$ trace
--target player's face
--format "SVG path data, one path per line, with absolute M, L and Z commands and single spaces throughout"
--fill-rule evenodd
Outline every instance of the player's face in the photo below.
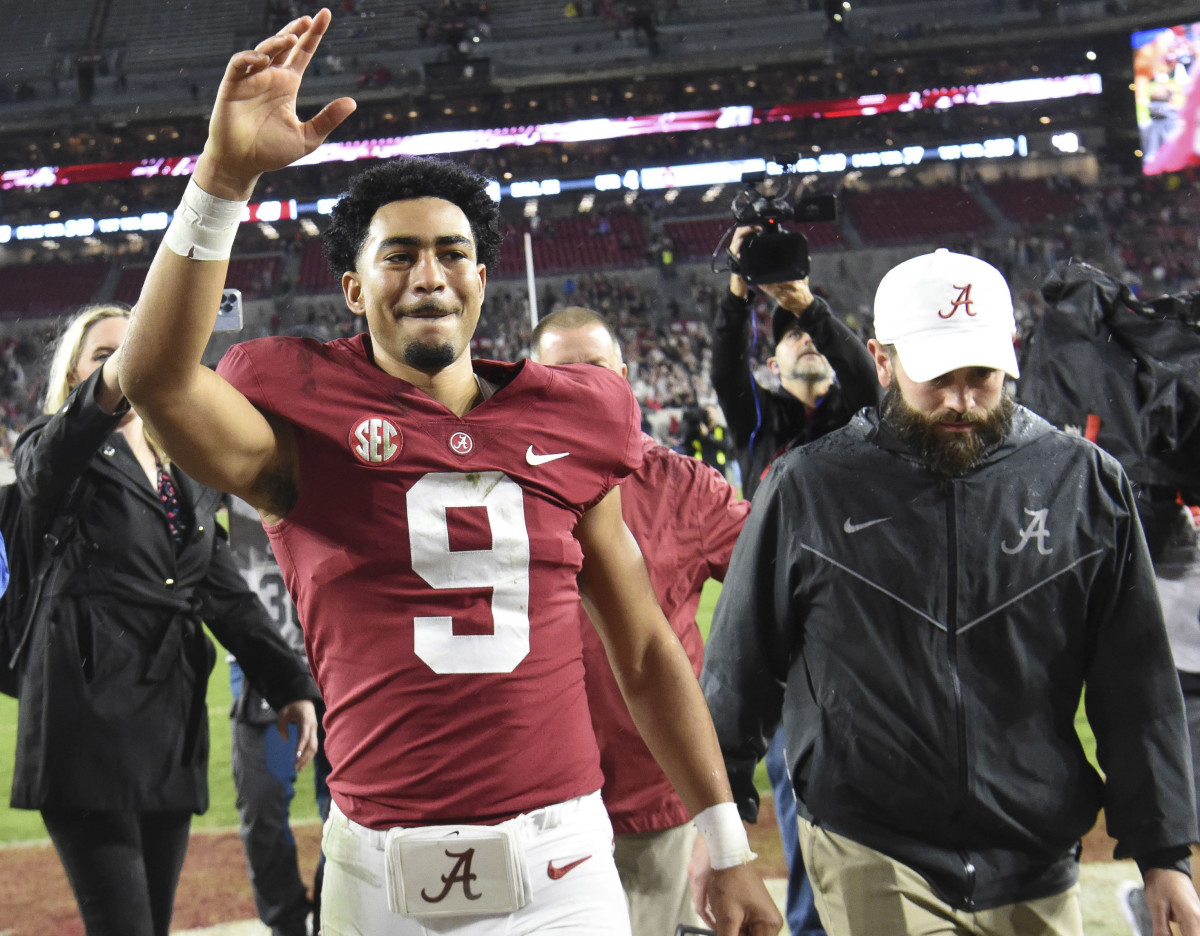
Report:
M 467 217 L 455 204 L 438 198 L 421 198 L 392 202 L 380 207 L 372 218 L 356 269 L 343 275 L 343 287 L 349 308 L 367 319 L 377 363 L 387 372 L 402 376 L 406 367 L 433 374 L 469 352 L 469 343 L 478 322 L 486 278 L 486 268 L 476 260 L 475 246 Z
M 68 377 L 68 382 L 72 387 L 85 380 L 107 360 L 119 347 L 124 339 L 129 320 L 123 316 L 112 316 L 101 319 L 90 326 L 83 336 L 78 361 Z
M 625 376 L 627 369 L 608 330 L 598 323 L 569 329 L 559 329 L 549 328 L 543 332 L 539 340 L 538 359 L 540 363 L 552 366 L 577 363 L 586 363 L 604 367 Z
M 776 352 L 773 358 L 775 370 L 780 378 L 817 382 L 832 378 L 833 370 L 827 359 L 818 350 L 810 335 L 799 329 L 791 329 L 776 346 Z

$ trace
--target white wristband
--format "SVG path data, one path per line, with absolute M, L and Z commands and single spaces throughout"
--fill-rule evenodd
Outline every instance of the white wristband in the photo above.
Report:
M 750 849 L 746 832 L 735 803 L 725 802 L 708 807 L 694 818 L 694 823 L 707 848 L 710 865 L 713 870 L 722 870 L 752 861 L 758 856 Z
M 231 254 L 233 242 L 239 225 L 247 213 L 248 201 L 234 201 L 216 197 L 202 190 L 193 178 L 189 180 L 179 207 L 165 233 L 163 242 L 172 252 L 187 258 L 209 261 L 228 260 Z

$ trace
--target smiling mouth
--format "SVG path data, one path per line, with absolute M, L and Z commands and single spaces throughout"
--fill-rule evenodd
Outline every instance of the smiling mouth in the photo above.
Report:
M 426 304 L 410 310 L 401 310 L 400 317 L 427 320 L 432 320 L 457 314 L 456 310 L 431 304 Z

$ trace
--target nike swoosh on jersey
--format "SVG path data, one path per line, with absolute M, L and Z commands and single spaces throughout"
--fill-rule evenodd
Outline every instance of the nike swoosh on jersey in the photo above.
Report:
M 534 466 L 539 466 L 569 456 L 569 452 L 556 453 L 552 454 L 538 454 L 534 452 L 532 444 L 526 451 L 526 460 L 529 465 Z
M 556 867 L 553 860 L 548 862 L 547 873 L 550 879 L 557 880 L 563 877 L 572 870 L 591 858 L 590 854 L 581 858 L 563 865 Z
M 878 518 L 860 523 L 853 523 L 851 519 L 847 517 L 843 525 L 844 532 L 848 534 L 852 534 L 881 523 L 888 521 L 893 518 L 889 517 Z

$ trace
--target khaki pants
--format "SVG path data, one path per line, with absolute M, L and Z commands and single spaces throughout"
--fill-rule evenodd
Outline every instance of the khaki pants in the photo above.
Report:
M 813 888 L 816 906 L 828 936 L 1083 936 L 1078 884 L 1055 896 L 973 912 L 956 910 L 937 897 L 925 879 L 909 867 L 835 833 L 814 826 L 801 818 L 798 823 L 801 848 Z
M 687 875 L 687 866 L 697 834 L 694 824 L 689 823 L 660 832 L 621 834 L 616 836 L 614 858 L 628 904 L 633 936 L 672 936 L 679 924 L 702 926 L 702 922 L 693 910 Z

